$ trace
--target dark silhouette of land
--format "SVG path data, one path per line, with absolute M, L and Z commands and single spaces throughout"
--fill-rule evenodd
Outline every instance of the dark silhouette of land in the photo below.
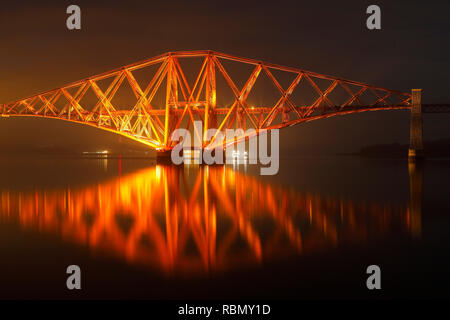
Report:
M 383 144 L 371 145 L 361 148 L 357 154 L 366 157 L 384 157 L 407 158 L 408 156 L 408 151 L 409 145 L 405 144 L 400 144 L 396 143 L 394 144 Z M 427 141 L 424 142 L 424 153 L 426 157 L 450 157 L 450 139 L 439 139 L 441 140 Z
M 154 155 L 154 151 L 148 148 L 132 146 L 130 147 L 125 145 L 104 146 L 96 148 L 91 146 L 85 147 L 81 145 L 77 145 L 63 146 L 55 144 L 50 144 L 46 145 L 30 145 L 26 146 L 22 145 L 5 147 L 0 150 L 0 155 L 7 156 L 52 156 L 75 157 L 79 156 L 88 157 L 99 157 L 97 156 L 106 157 L 122 156 L 129 157 L 146 157 Z

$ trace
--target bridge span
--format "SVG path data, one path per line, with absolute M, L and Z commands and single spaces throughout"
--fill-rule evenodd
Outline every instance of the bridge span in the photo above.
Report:
M 122 135 L 156 149 L 159 154 L 166 154 L 177 144 L 170 139 L 172 132 L 178 128 L 192 129 L 202 143 L 202 148 L 222 148 L 246 138 L 245 136 L 216 141 L 218 132 L 210 140 L 206 133 L 211 127 L 220 131 L 231 128 L 255 129 L 257 134 L 262 130 L 278 129 L 309 121 L 335 116 L 369 111 L 411 109 L 411 146 L 409 155 L 413 158 L 420 156 L 423 148 L 422 139 L 422 112 L 450 112 L 450 105 L 421 105 L 420 88 L 409 93 L 393 90 L 337 77 L 212 51 L 183 51 L 167 53 L 74 82 L 64 86 L 0 105 L 0 114 L 4 117 L 23 117 L 50 118 L 84 124 Z M 132 94 L 126 100 L 116 97 L 127 86 Z M 266 96 L 271 89 L 274 93 L 263 104 L 257 102 L 261 96 Z M 201 121 L 203 136 L 194 129 L 194 121 Z

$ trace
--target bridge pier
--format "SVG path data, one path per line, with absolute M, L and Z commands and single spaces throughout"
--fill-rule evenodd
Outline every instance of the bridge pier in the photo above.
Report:
M 412 103 L 410 123 L 410 144 L 409 148 L 408 157 L 411 160 L 421 159 L 424 155 L 423 150 L 423 141 L 422 118 L 421 93 L 421 89 L 412 89 Z
M 172 164 L 171 155 L 171 150 L 162 150 L 156 152 L 156 162 L 162 164 Z
M 206 151 L 202 148 L 193 148 L 193 146 L 190 150 L 190 153 L 186 153 L 186 151 L 189 152 L 189 150 L 183 150 L 184 154 L 184 161 L 179 165 L 189 164 L 212 165 L 222 165 L 226 163 L 232 163 L 230 159 L 233 159 L 232 153 L 234 149 L 226 149 L 218 148 L 213 151 L 211 155 L 214 159 L 214 163 L 210 164 L 207 164 L 203 154 Z M 158 164 L 175 165 L 172 160 L 171 155 L 172 150 L 161 150 L 156 152 L 156 161 Z M 217 157 L 220 152 L 222 157 Z

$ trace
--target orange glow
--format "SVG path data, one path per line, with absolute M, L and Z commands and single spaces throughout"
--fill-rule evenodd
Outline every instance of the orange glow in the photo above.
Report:
M 0 191 L 0 219 L 11 222 L 18 222 L 25 229 L 57 235 L 66 241 L 88 246 L 93 251 L 114 255 L 131 263 L 143 264 L 157 268 L 169 273 L 198 273 L 227 270 L 241 265 L 257 265 L 263 261 L 276 259 L 288 255 L 294 255 L 321 250 L 343 244 L 361 244 L 374 237 L 380 237 L 396 232 L 412 233 L 410 207 L 381 203 L 356 203 L 348 200 L 311 193 L 300 193 L 284 187 L 262 182 L 258 178 L 241 174 L 225 167 L 202 167 L 190 170 L 188 174 L 182 169 L 174 167 L 156 166 L 95 185 L 61 190 L 29 191 Z
M 215 141 L 218 132 L 207 142 L 207 129 L 212 128 L 222 131 L 233 126 L 243 129 L 254 129 L 257 135 L 263 130 L 279 129 L 301 123 L 333 116 L 367 111 L 401 109 L 411 109 L 411 94 L 308 71 L 225 54 L 212 51 L 182 51 L 171 52 L 98 75 L 93 76 L 58 88 L 19 100 L 0 105 L 0 112 L 3 117 L 22 116 L 52 118 L 84 124 L 119 134 L 144 144 L 154 149 L 163 151 L 172 149 L 176 142 L 170 140 L 172 132 L 184 125 L 187 130 L 192 125 L 199 141 L 203 141 L 202 147 L 211 149 L 231 145 L 249 137 L 245 135 L 225 141 Z M 259 107 L 249 106 L 247 99 L 262 75 L 267 76 L 279 96 L 278 101 Z M 238 88 L 223 64 L 228 61 L 240 63 L 243 68 L 251 66 L 253 71 L 242 88 Z M 203 59 L 202 67 L 194 73 L 196 81 L 189 83 L 178 60 L 197 58 Z M 309 105 L 301 105 L 294 103 L 293 98 L 296 89 L 305 86 L 310 89 L 315 98 Z M 126 102 L 125 106 L 113 105 L 113 99 L 119 89 L 129 85 L 136 98 Z M 223 78 L 233 95 L 234 102 L 230 105 L 217 105 L 218 101 L 226 100 L 224 92 L 217 92 L 216 83 L 216 76 Z M 148 68 L 152 66 L 159 66 L 155 74 L 146 81 L 146 87 L 141 87 L 133 74 L 136 70 Z M 287 88 L 283 88 L 275 75 L 278 70 L 295 77 Z M 344 102 L 333 102 L 332 93 L 339 86 L 344 92 Z M 154 98 L 159 92 L 165 95 L 165 104 L 158 106 Z M 194 125 L 195 121 L 201 121 L 203 125 L 203 138 Z M 95 103 L 88 103 L 82 99 L 90 93 L 96 98 Z M 327 82 L 327 87 L 324 91 L 315 83 L 319 80 Z M 109 81 L 109 86 L 103 91 L 98 84 L 103 81 Z M 368 101 L 363 101 L 363 94 L 371 95 Z M 220 114 L 224 119 L 217 121 Z M 165 79 L 166 85 L 164 89 L 162 84 Z

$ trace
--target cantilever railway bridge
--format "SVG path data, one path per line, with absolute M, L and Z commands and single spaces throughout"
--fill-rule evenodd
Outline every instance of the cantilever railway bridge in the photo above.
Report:
M 245 134 L 237 139 L 226 137 L 223 142 L 216 141 L 217 133 L 209 140 L 206 133 L 209 128 L 217 128 L 219 132 L 229 128 L 255 129 L 257 134 L 264 129 L 268 130 L 281 128 L 308 121 L 339 115 L 378 110 L 411 109 L 416 103 L 418 112 L 450 112 L 450 105 L 420 105 L 420 90 L 417 96 L 418 101 L 414 102 L 414 94 L 397 91 L 336 77 L 212 51 L 184 51 L 168 53 L 68 84 L 64 86 L 15 101 L 0 105 L 1 117 L 16 117 L 21 116 L 59 119 L 92 126 L 120 134 L 163 152 L 172 149 L 176 142 L 171 141 L 171 133 L 178 128 L 192 128 L 205 148 L 213 148 L 225 146 L 246 138 Z M 276 98 L 256 106 L 248 97 L 265 95 L 269 85 L 276 93 Z M 116 93 L 124 86 L 130 86 L 132 93 L 131 100 L 117 102 Z M 410 123 L 420 127 L 415 139 L 420 139 L 415 148 L 421 147 L 421 116 Z M 199 59 L 198 67 L 182 67 L 185 60 Z M 144 80 L 138 79 L 137 74 L 152 68 L 151 76 Z M 194 128 L 193 121 L 202 121 L 202 135 Z M 243 78 L 239 69 L 249 69 L 248 73 L 240 84 L 236 78 Z M 234 64 L 235 76 L 230 70 L 230 63 Z M 264 77 L 265 85 L 257 87 Z M 163 97 L 158 102 L 157 96 Z M 306 94 L 304 89 L 311 91 Z

